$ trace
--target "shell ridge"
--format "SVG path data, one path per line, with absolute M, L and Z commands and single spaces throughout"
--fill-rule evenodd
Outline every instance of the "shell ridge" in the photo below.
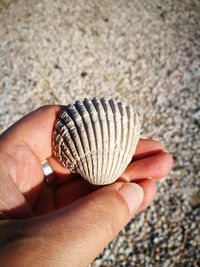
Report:
M 94 97 L 91 101 L 93 105 L 95 110 L 96 110 L 98 118 L 98 120 L 97 125 L 98 123 L 100 124 L 99 131 L 96 131 L 95 129 L 95 134 L 97 142 L 97 159 L 98 157 L 97 164 L 97 170 L 98 168 L 97 177 L 97 184 L 98 182 L 98 185 L 101 180 L 101 176 L 100 178 L 102 163 L 101 161 L 102 159 L 101 155 L 102 156 L 100 152 L 101 152 L 99 148 L 100 146 L 102 150 L 102 147 L 103 143 L 102 138 L 101 127 L 101 123 L 99 115 L 98 108 L 96 107 L 97 103 L 98 100 Z
M 132 154 L 133 154 L 135 153 L 136 145 L 138 141 L 139 137 L 139 122 L 136 114 L 134 114 L 133 119 L 133 132 L 134 132 L 132 144 Z
M 132 108 L 131 109 L 129 105 L 126 109 L 127 110 L 127 114 L 129 127 L 129 136 L 128 140 L 129 140 L 127 148 L 127 154 L 126 161 L 125 161 L 128 165 L 132 159 L 133 154 L 134 156 L 134 151 L 131 149 L 133 149 L 133 145 L 135 141 L 134 135 L 135 137 L 134 122 L 134 114 Z
M 123 133 L 124 129 L 123 131 L 122 116 L 121 111 L 120 111 L 118 103 L 120 102 L 116 101 L 119 114 L 120 114 L 120 128 L 121 130 L 118 142 L 119 142 L 119 149 L 117 154 L 116 152 L 116 163 L 117 161 L 116 167 L 114 171 L 114 172 L 113 176 L 117 176 L 119 167 L 120 167 L 121 162 L 120 162 L 122 147 Z
M 101 175 L 99 177 L 99 183 L 100 181 L 103 185 L 105 182 L 106 177 L 104 176 L 105 168 L 104 168 L 106 160 L 106 153 L 107 155 L 106 149 L 107 139 L 108 135 L 107 130 L 107 125 L 105 117 L 105 112 L 102 106 L 102 104 L 100 100 L 96 98 L 94 98 L 93 103 L 94 101 L 94 106 L 99 116 L 99 120 L 101 133 L 101 142 L 99 145 L 101 146 L 100 155 L 101 160 L 99 160 L 100 168 L 99 166 L 99 171 Z
M 110 152 L 110 133 L 109 122 L 108 118 L 109 114 L 108 116 L 109 111 L 108 113 L 107 100 L 105 98 L 101 98 L 102 107 L 103 107 L 105 113 L 105 117 L 107 125 L 108 139 L 107 146 L 108 150 L 107 159 L 105 166 L 105 174 L 103 178 L 102 184 L 104 184 L 108 177 L 107 175 L 108 173 L 109 168 Z
M 64 152 L 65 151 L 61 151 L 60 156 L 61 156 L 61 160 L 64 161 L 65 161 L 66 164 L 64 166 L 68 168 L 70 171 L 74 173 L 74 172 L 78 172 L 79 173 L 80 171 L 78 167 L 77 166 L 77 162 L 73 163 L 70 161 L 69 160 L 69 159 Z
M 109 154 L 109 131 L 107 121 L 107 116 L 105 106 L 104 108 L 105 102 L 105 98 L 101 98 L 100 101 L 105 118 L 104 119 L 104 127 L 103 125 L 104 130 L 103 143 L 103 148 L 105 152 L 103 156 L 103 162 L 102 179 L 102 184 L 106 184 L 107 176 L 107 170 Z
M 86 142 L 85 150 L 85 154 L 88 166 L 89 177 L 87 178 L 91 180 L 91 178 L 93 175 L 93 171 L 94 165 L 93 167 L 92 152 L 92 146 L 90 141 L 91 141 L 88 135 L 89 135 L 89 131 L 88 130 L 90 126 L 91 128 L 90 122 L 90 118 L 89 114 L 86 109 L 84 105 L 80 101 L 76 101 L 75 104 L 77 111 L 82 118 L 82 122 L 84 126 L 84 130 L 85 130 L 83 134 L 84 134 L 84 138 L 83 142 L 85 143 Z
M 65 139 L 59 134 L 56 136 L 61 138 L 59 139 L 61 139 L 57 148 L 58 153 L 62 153 L 61 152 L 63 148 L 66 153 L 66 155 L 72 163 L 74 160 L 73 156 L 69 148 L 68 150 L 64 145 L 65 141 Z
M 85 150 L 83 141 L 82 137 L 82 128 L 84 132 L 83 126 L 82 119 L 75 107 L 74 105 L 68 105 L 68 114 L 73 122 L 74 124 L 73 135 L 72 133 L 73 139 L 75 138 L 74 142 L 76 145 L 77 151 L 81 160 L 80 161 L 79 163 L 83 166 L 84 173 L 83 174 L 84 177 L 88 177 L 89 176 L 88 169 L 88 164 L 85 155 Z
M 112 110 L 107 99 L 104 98 L 103 105 L 104 111 L 105 109 L 107 123 L 108 127 L 108 134 L 109 138 L 108 139 L 108 158 L 107 162 L 106 173 L 104 182 L 107 180 L 111 180 L 111 178 L 110 176 L 112 172 L 112 159 L 114 155 L 114 146 L 115 142 L 114 135 L 114 126 L 113 115 Z M 111 183 L 110 181 L 109 183 Z
M 127 158 L 125 163 L 126 165 L 130 163 L 134 154 L 135 154 L 136 147 L 139 140 L 140 132 L 140 125 L 138 115 L 133 110 L 131 106 L 129 109 L 130 110 L 130 114 L 132 114 L 132 120 L 130 120 L 132 124 L 132 131 L 131 135 L 129 139 L 130 139 L 130 143 L 129 148 L 127 151 Z
M 120 147 L 121 139 L 121 115 L 118 108 L 117 103 L 118 102 L 114 99 L 111 99 L 109 102 L 114 115 L 115 133 L 115 147 L 114 152 L 113 169 L 113 178 L 112 176 L 113 180 L 116 175 L 115 175 L 119 162 Z
M 65 127 L 66 128 L 64 133 L 60 131 L 60 129 L 56 127 L 54 131 L 55 131 L 57 132 L 56 139 L 57 137 L 56 141 L 59 146 L 57 147 L 60 149 L 62 145 L 63 147 L 63 142 L 64 144 L 66 140 L 67 143 L 66 134 L 66 132 L 69 134 L 67 127 L 64 125 L 63 124 L 62 129 Z M 73 159 L 73 153 L 71 149 L 71 146 L 68 146 L 68 150 L 72 157 Z M 57 139 L 59 138 L 60 140 L 58 144 L 58 141 Z M 60 152 L 59 150 L 58 152 Z
M 70 138 L 68 139 L 66 136 L 66 140 L 69 146 L 71 146 L 71 147 L 73 154 L 74 158 L 77 159 L 77 163 L 78 161 L 79 165 L 81 172 L 80 174 L 84 176 L 84 177 L 88 177 L 86 175 L 85 169 L 82 163 L 82 162 L 79 161 L 78 160 L 81 156 L 79 153 L 78 145 L 81 142 L 77 142 L 79 143 L 77 144 L 76 140 L 78 139 L 76 138 L 77 139 L 73 138 L 77 136 L 77 134 L 75 135 L 76 128 L 74 124 L 74 122 L 75 121 L 71 120 L 71 125 L 73 125 L 73 127 L 67 127 L 67 124 L 66 127 L 68 129 L 69 135 Z M 62 119 L 64 118 L 60 118 L 61 122 L 65 125 L 65 120 Z M 70 120 L 71 118 L 68 113 L 67 111 L 67 115 L 69 116 Z M 70 143 L 69 139 L 70 140 L 72 141 Z
M 136 112 L 135 115 L 135 123 L 136 125 L 135 130 L 137 134 L 136 137 L 135 144 L 134 148 L 133 153 L 135 153 L 136 147 L 139 140 L 140 134 L 140 123 L 139 118 Z
M 85 123 L 86 123 L 83 116 L 82 115 L 77 108 L 77 106 L 75 103 L 74 107 L 78 116 L 77 120 L 76 121 L 77 133 L 78 131 L 81 143 L 84 153 L 84 157 L 83 156 L 82 160 L 84 159 L 84 163 L 86 163 L 87 167 L 86 166 L 87 173 L 87 177 L 91 177 L 90 172 L 91 170 L 90 165 L 91 161 L 88 160 L 88 157 L 90 157 L 90 153 L 87 152 L 91 150 L 87 148 L 89 147 L 89 145 L 87 136 L 86 132 Z M 85 167 L 85 164 L 84 165 Z
M 126 143 L 127 133 L 127 128 L 126 121 L 127 119 L 125 111 L 124 103 L 120 102 L 117 102 L 118 106 L 121 116 L 121 127 L 122 131 L 120 143 L 121 145 L 120 152 L 118 156 L 118 165 L 115 171 L 114 175 L 119 177 L 121 175 L 120 171 L 122 167 L 122 163 L 124 155 L 125 148 L 124 145 L 125 141 Z
M 133 137 L 134 137 L 134 129 L 132 124 L 132 120 L 131 120 L 129 112 L 127 110 L 128 107 L 126 105 L 125 110 L 126 108 L 126 114 L 128 123 L 127 132 L 126 145 L 125 152 L 124 156 L 122 160 L 121 169 L 119 171 L 120 175 L 124 172 L 128 163 L 130 162 L 131 158 L 132 144 L 134 144 L 135 140 Z
M 98 101 L 97 98 L 93 98 L 91 101 L 93 105 L 95 111 L 97 115 L 97 120 L 94 124 L 95 133 L 97 144 L 97 174 L 97 178 L 98 184 L 101 183 L 101 178 L 102 172 L 101 174 L 102 164 L 102 138 L 101 125 L 99 113 L 97 108 L 96 105 Z
M 95 133 L 94 122 L 96 120 L 97 116 L 98 115 L 94 113 L 94 108 L 92 103 L 90 99 L 86 98 L 85 98 L 83 102 L 86 109 L 90 117 L 91 122 L 92 136 L 94 136 L 95 153 L 92 158 L 93 162 L 93 166 L 97 166 L 93 170 L 94 177 L 93 175 L 94 181 L 90 181 L 93 182 L 91 183 L 98 184 L 97 175 L 98 177 L 98 167 L 97 163 L 98 157 L 97 149 L 98 151 L 96 135 Z M 95 158 L 96 155 L 96 160 Z
M 68 139 L 65 134 L 63 137 L 63 133 L 58 130 L 60 129 L 56 128 L 54 129 L 57 131 L 58 131 L 63 140 L 60 145 L 59 147 L 61 151 L 61 146 L 64 146 L 64 144 L 66 145 L 67 143 L 67 148 L 66 148 L 70 153 L 73 159 L 78 158 L 76 148 L 74 142 L 71 141 L 71 143 L 69 143 L 69 139 Z M 70 138 L 72 141 L 69 130 L 64 124 L 63 127 L 66 127 L 66 131 L 70 137 Z M 79 163 L 79 167 L 80 171 L 82 169 Z M 60 156 L 60 151 L 57 150 L 57 151 Z M 64 166 L 64 162 L 63 160 L 63 164 Z M 70 170 L 72 171 L 71 168 Z M 62 120 L 61 118 L 60 120 Z

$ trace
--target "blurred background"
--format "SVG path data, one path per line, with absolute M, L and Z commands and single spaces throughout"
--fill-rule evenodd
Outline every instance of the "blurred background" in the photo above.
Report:
M 91 267 L 125 266 L 150 267 L 160 266 L 164 267 L 173 266 L 200 266 L 200 118 L 200 0 L 140 0 L 105 0 L 101 1 L 89 0 L 56 0 L 0 0 L 0 130 L 2 131 L 18 119 L 43 104 L 67 104 L 76 99 L 95 96 L 117 97 L 126 101 L 134 106 L 135 110 L 139 112 L 142 122 L 142 137 L 160 140 L 174 157 L 174 167 L 168 178 L 158 183 L 158 195 L 153 205 L 136 217 L 128 224 L 91 265 Z

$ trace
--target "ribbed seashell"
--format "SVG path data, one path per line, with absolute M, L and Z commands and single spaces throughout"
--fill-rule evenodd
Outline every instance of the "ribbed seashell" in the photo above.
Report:
M 137 114 L 133 112 L 132 107 L 119 100 L 103 98 L 99 99 L 95 97 L 92 100 L 87 98 L 82 101 L 77 100 L 75 103 L 65 106 L 62 110 L 55 124 L 53 135 L 53 146 L 54 154 L 59 161 L 68 169 L 72 172 L 78 173 L 86 179 L 89 183 L 99 185 L 109 184 L 117 180 L 124 171 L 131 160 L 136 148 L 139 139 L 140 129 L 140 122 Z

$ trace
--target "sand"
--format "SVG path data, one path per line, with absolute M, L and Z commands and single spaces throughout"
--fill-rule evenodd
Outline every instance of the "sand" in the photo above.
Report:
M 160 140 L 174 157 L 174 169 L 167 178 L 158 183 L 158 196 L 150 207 L 132 220 L 119 234 L 116 238 L 90 266 L 121 266 L 170 267 L 199 266 L 200 258 L 200 145 L 199 133 L 200 129 L 200 2 L 196 0 L 137 1 L 119 0 L 96 1 L 88 0 L 65 1 L 41 0 L 17 0 L 0 1 L 0 130 L 2 131 L 22 116 L 42 105 L 49 104 L 67 104 L 78 98 L 97 96 L 117 97 L 131 103 L 140 115 L 142 122 L 142 137 Z

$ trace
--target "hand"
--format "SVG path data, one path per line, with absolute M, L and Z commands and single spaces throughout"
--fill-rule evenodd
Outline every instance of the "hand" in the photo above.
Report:
M 128 222 L 132 216 L 146 208 L 153 200 L 156 193 L 156 180 L 168 174 L 172 165 L 172 159 L 159 142 L 151 140 L 140 140 L 137 147 L 133 160 L 116 183 L 102 187 L 90 185 L 78 175 L 72 174 L 61 166 L 52 155 L 52 131 L 56 116 L 61 106 L 45 106 L 29 114 L 13 125 L 0 136 L 0 212 L 2 216 L 0 223 L 0 266 L 29 266 L 87 266 Z M 59 185 L 55 188 L 46 185 L 41 164 L 47 158 L 54 172 Z

